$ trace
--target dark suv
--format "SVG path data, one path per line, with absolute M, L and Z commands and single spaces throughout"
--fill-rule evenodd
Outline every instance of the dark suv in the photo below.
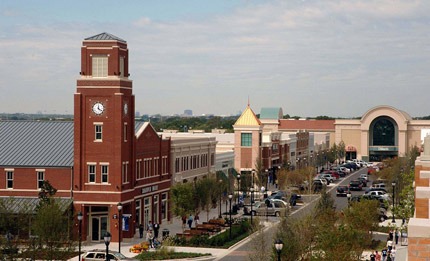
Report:
M 363 184 L 362 181 L 358 180 L 352 180 L 351 182 L 350 180 L 349 188 L 351 191 L 354 190 L 361 191 L 362 189 Z
M 336 192 L 336 196 L 345 196 L 346 198 L 347 194 L 351 193 L 350 192 L 349 187 L 345 185 L 344 187 L 344 185 L 340 185 L 339 187 L 338 185 Z

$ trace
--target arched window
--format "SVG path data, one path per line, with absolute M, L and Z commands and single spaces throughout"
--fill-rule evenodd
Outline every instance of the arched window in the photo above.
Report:
M 395 127 L 392 121 L 387 118 L 382 117 L 376 120 L 373 127 L 373 146 L 395 146 Z

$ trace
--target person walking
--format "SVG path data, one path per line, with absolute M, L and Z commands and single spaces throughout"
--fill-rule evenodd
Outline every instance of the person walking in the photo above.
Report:
M 187 220 L 189 228 L 190 229 L 191 229 L 193 221 L 193 216 L 191 213 L 188 218 L 188 222 Z
M 383 248 L 381 251 L 381 253 L 382 261 L 386 261 L 388 253 L 388 252 L 387 248 Z
M 369 257 L 370 257 L 370 261 L 376 261 L 376 258 L 375 253 L 373 250 L 372 252 Z
M 196 228 L 199 223 L 199 217 L 198 213 L 197 213 L 194 218 L 195 224 Z
M 375 251 L 375 260 L 377 261 L 381 261 L 381 255 L 377 252 L 379 251 Z
M 391 257 L 392 261 L 395 261 L 396 251 L 396 246 L 393 246 L 393 249 L 391 251 Z
M 149 245 L 150 248 L 154 248 L 154 244 L 153 243 L 154 237 L 153 230 L 148 230 L 146 234 L 146 240 L 148 241 Z
M 160 226 L 156 221 L 153 225 L 154 234 L 154 238 L 157 239 L 158 239 L 159 232 Z
M 400 235 L 400 231 L 396 229 L 394 236 L 395 238 L 395 245 L 399 244 L 398 243 L 398 242 Z
M 387 241 L 386 246 L 388 249 L 388 251 L 391 251 L 393 246 L 393 243 L 392 239 L 388 238 Z
M 142 223 L 140 223 L 139 226 L 139 232 L 140 238 L 143 238 L 144 227 Z
M 185 230 L 187 221 L 187 217 L 188 216 L 184 215 L 182 217 L 182 229 Z

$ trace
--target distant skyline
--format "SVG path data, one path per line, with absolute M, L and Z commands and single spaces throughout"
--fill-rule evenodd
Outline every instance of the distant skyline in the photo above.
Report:
M 181 114 L 188 109 L 196 116 L 204 114 L 234 115 L 245 109 L 249 100 L 252 108 L 257 115 L 262 107 L 282 107 L 283 113 L 291 116 L 312 117 L 323 115 L 334 117 L 359 117 L 375 106 L 388 105 L 404 111 L 415 117 L 430 115 L 428 101 L 430 94 L 428 71 L 430 67 L 430 1 L 418 0 L 358 0 L 354 1 L 308 0 L 269 1 L 246 0 L 192 1 L 187 0 L 167 1 L 80 1 L 29 1 L 1 0 L 0 5 L 0 113 L 44 113 L 73 114 L 73 98 L 80 69 L 80 49 L 83 39 L 106 31 L 127 41 L 130 52 L 130 70 L 136 102 L 136 110 L 141 114 L 157 114 L 166 115 Z

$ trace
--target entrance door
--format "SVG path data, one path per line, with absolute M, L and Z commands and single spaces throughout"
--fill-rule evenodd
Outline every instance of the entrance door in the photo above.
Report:
M 91 228 L 92 226 L 91 240 L 94 241 L 103 241 L 103 238 L 107 230 L 108 224 L 108 217 L 106 216 L 93 216 L 92 219 Z
M 151 221 L 151 199 L 150 197 L 146 197 L 144 200 L 144 211 L 143 215 L 144 215 L 145 229 L 146 231 L 148 228 L 148 222 Z

